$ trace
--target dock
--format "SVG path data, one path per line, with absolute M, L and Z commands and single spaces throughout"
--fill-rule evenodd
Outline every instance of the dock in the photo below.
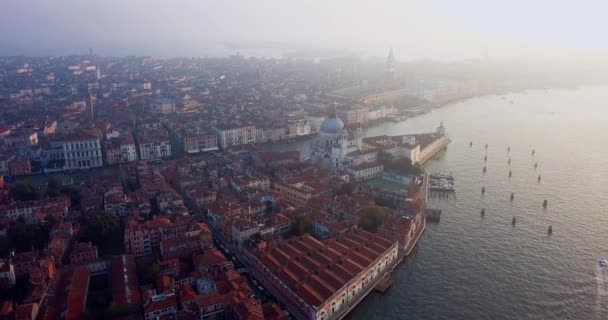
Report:
M 393 283 L 392 280 L 388 274 L 386 277 L 381 280 L 380 281 L 374 288 L 375 291 L 380 293 L 382 294 L 387 293 L 385 292 L 389 290 Z
M 429 190 L 433 196 L 443 197 L 444 195 L 454 193 L 455 191 L 454 184 L 455 180 L 453 176 L 449 173 L 434 172 L 428 176 L 429 182 L 428 186 Z
M 440 222 L 441 215 L 442 211 L 441 209 L 433 209 L 427 208 L 425 211 L 425 215 L 426 221 L 431 222 Z

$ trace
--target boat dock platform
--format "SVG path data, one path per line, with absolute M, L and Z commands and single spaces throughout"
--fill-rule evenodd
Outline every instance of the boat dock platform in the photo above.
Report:
M 439 172 L 437 173 L 433 173 L 427 176 L 429 180 L 428 186 L 429 192 L 430 190 L 432 196 L 442 197 L 447 194 L 455 193 L 454 181 L 454 177 L 449 173 L 443 173 Z
M 390 276 L 387 275 L 386 277 L 381 280 L 380 281 L 374 288 L 374 290 L 382 294 L 384 294 L 391 287 L 393 283 L 390 277 Z
M 433 209 L 427 208 L 425 211 L 425 215 L 426 221 L 431 222 L 439 222 L 441 217 L 442 210 L 440 209 Z

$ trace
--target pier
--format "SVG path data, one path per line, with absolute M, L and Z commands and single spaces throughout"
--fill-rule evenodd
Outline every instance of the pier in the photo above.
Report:
M 423 149 L 420 153 L 417 163 L 421 165 L 426 162 L 442 150 L 446 148 L 451 141 L 447 136 L 442 136 L 437 139 Z
M 429 189 L 434 197 L 436 195 L 441 197 L 443 195 L 455 192 L 454 185 L 454 179 L 452 175 L 447 173 L 433 173 L 428 176 L 429 180 Z
M 391 278 L 390 277 L 389 275 L 381 280 L 380 281 L 374 288 L 374 290 L 382 294 L 386 293 L 393 283 Z
M 425 215 L 426 221 L 431 222 L 440 222 L 441 215 L 442 211 L 441 209 L 433 209 L 427 208 L 425 211 Z

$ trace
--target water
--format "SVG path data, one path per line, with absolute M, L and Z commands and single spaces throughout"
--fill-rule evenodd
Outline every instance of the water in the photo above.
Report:
M 394 285 L 385 295 L 373 293 L 348 316 L 349 320 L 396 319 L 608 319 L 608 276 L 596 268 L 598 256 L 608 256 L 608 148 L 608 87 L 594 87 L 577 90 L 532 91 L 521 93 L 477 98 L 436 110 L 429 114 L 400 123 L 389 123 L 367 129 L 365 135 L 413 133 L 433 130 L 443 120 L 452 141 L 448 150 L 425 165 L 432 170 L 451 171 L 456 179 L 456 198 L 436 200 L 432 204 L 443 209 L 441 223 L 429 225 L 414 254 L 393 274 Z M 488 147 L 487 174 L 482 174 L 486 142 Z M 305 149 L 305 141 L 287 147 Z M 543 199 L 548 199 L 548 209 L 542 209 Z M 548 225 L 553 226 L 553 234 L 547 235 Z M 512 162 L 508 167 L 508 145 Z M 487 210 L 484 218 L 479 214 L 482 208 Z M 516 226 L 511 225 L 512 217 L 517 217 Z M 485 196 L 480 195 L 482 186 L 486 187 Z M 515 193 L 514 202 L 510 201 L 511 192 Z M 536 182 L 540 173 L 543 181 Z M 536 156 L 530 155 L 534 147 Z

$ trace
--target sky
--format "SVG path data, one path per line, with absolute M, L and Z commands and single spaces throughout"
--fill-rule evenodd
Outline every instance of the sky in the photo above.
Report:
M 88 53 L 90 47 L 100 55 L 148 55 L 164 57 L 181 56 L 218 56 L 242 51 L 246 55 L 275 55 L 279 52 L 306 49 L 352 52 L 364 55 L 384 56 L 393 47 L 398 60 L 420 59 L 457 60 L 484 57 L 486 50 L 491 58 L 567 59 L 584 55 L 604 55 L 608 50 L 608 42 L 604 35 L 608 22 L 604 16 L 608 9 L 608 2 L 585 0 L 572 1 L 528 0 L 498 1 L 494 0 L 273 0 L 14 0 L 0 0 L 0 55 L 55 55 Z

